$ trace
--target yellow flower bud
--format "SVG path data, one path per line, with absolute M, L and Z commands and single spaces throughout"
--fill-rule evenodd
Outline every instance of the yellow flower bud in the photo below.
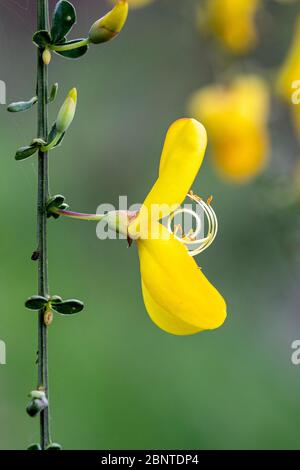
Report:
M 43 53 L 42 55 L 43 63 L 48 66 L 51 61 L 51 53 L 49 49 L 47 48 L 46 48 Z
M 110 40 L 114 38 L 122 29 L 126 21 L 128 13 L 128 4 L 126 0 L 119 0 L 115 7 L 109 12 L 104 16 L 93 24 L 90 30 L 89 35 L 89 41 L 94 44 L 102 43 Z
M 72 88 L 69 93 L 58 114 L 56 122 L 56 129 L 58 133 L 64 133 L 68 129 L 72 122 L 75 114 L 77 101 L 77 92 L 76 88 Z

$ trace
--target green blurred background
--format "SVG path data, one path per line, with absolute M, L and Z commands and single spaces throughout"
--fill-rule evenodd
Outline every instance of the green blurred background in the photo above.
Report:
M 270 218 L 265 206 L 265 179 L 241 187 L 221 181 L 211 165 L 209 151 L 193 190 L 205 197 L 213 193 L 221 231 L 215 244 L 197 260 L 208 277 L 224 295 L 228 304 L 228 319 L 221 329 L 189 337 L 175 337 L 160 331 L 148 318 L 141 295 L 138 259 L 135 246 L 128 249 L 125 241 L 101 241 L 96 238 L 96 224 L 61 219 L 49 224 L 49 265 L 51 292 L 67 298 L 78 297 L 87 304 L 84 312 L 73 318 L 56 317 L 50 329 L 50 384 L 52 429 L 53 439 L 67 449 L 292 449 L 299 448 L 300 408 L 299 404 L 300 368 L 291 363 L 291 342 L 300 337 L 299 300 L 299 272 L 296 249 L 287 236 L 293 229 L 295 222 L 288 217 Z M 209 44 L 199 36 L 194 23 L 195 0 L 158 0 L 149 7 L 131 12 L 126 28 L 118 39 L 104 46 L 95 47 L 80 61 L 67 61 L 55 55 L 51 64 L 50 80 L 60 85 L 58 101 L 50 109 L 51 120 L 55 118 L 57 108 L 70 88 L 76 86 L 79 90 L 78 113 L 63 146 L 51 155 L 51 192 L 64 194 L 72 209 L 93 212 L 103 201 L 117 204 L 119 195 L 127 195 L 130 204 L 142 201 L 155 179 L 165 132 L 172 121 L 186 114 L 186 102 L 192 91 L 212 80 L 213 56 Z M 0 106 L 1 145 L 0 174 L 1 183 L 0 282 L 1 301 L 0 337 L 7 345 L 7 365 L 0 365 L 0 449 L 21 449 L 38 440 L 38 420 L 28 418 L 25 412 L 28 392 L 36 386 L 36 315 L 23 307 L 25 298 L 36 293 L 36 265 L 29 259 L 35 247 L 37 166 L 34 158 L 17 164 L 13 159 L 16 148 L 28 144 L 35 135 L 36 111 L 11 116 Z M 35 1 L 0 0 L 0 78 L 7 84 L 7 102 L 32 97 L 35 87 L 35 48 L 30 41 L 35 28 Z M 265 17 L 261 17 L 261 43 L 259 48 L 239 66 L 244 69 L 253 63 L 272 68 L 280 64 L 292 33 L 291 23 L 300 5 L 279 5 L 270 0 L 265 2 Z M 298 151 L 288 121 L 273 126 L 274 142 L 268 182 L 274 173 L 288 176 Z M 91 25 L 110 5 L 103 0 L 76 1 L 79 19 L 71 37 L 84 36 Z

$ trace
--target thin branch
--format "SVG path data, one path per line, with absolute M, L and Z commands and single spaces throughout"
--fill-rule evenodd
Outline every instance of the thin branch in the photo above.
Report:
M 48 270 L 47 247 L 47 222 L 46 205 L 49 194 L 48 169 L 48 154 L 39 150 L 38 161 L 38 190 L 37 213 L 37 230 L 39 259 L 38 266 L 38 289 L 39 295 L 46 297 L 48 294 Z M 48 75 L 47 66 L 43 63 L 42 54 L 43 52 L 39 47 L 38 52 L 37 77 L 38 113 L 38 137 L 47 140 L 48 132 Z M 48 399 L 48 347 L 47 328 L 44 322 L 44 309 L 39 311 L 38 322 L 38 388 L 43 389 Z M 49 407 L 48 407 L 40 413 L 40 442 L 42 450 L 45 450 L 50 442 Z M 45 30 L 49 28 L 49 9 L 48 0 L 37 0 L 37 22 L 38 30 Z

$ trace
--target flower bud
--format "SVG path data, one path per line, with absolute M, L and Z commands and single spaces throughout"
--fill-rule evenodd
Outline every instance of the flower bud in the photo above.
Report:
M 77 92 L 76 88 L 72 88 L 69 93 L 58 114 L 56 122 L 56 129 L 58 133 L 63 133 L 67 131 L 73 120 L 75 114 L 77 101 Z
M 48 309 L 50 310 L 47 310 L 44 314 L 44 325 L 48 327 L 49 326 L 50 326 L 53 321 L 53 314 L 52 310 Z
M 30 417 L 34 417 L 36 416 L 41 412 L 48 407 L 48 401 L 44 392 L 38 390 L 30 393 L 30 395 L 32 398 L 26 409 L 27 413 Z
M 47 48 L 46 48 L 43 53 L 42 55 L 43 63 L 48 66 L 51 61 L 51 53 L 49 49 Z
M 93 24 L 90 30 L 89 35 L 89 41 L 94 44 L 102 43 L 110 40 L 114 38 L 122 29 L 126 21 L 128 13 L 128 4 L 126 0 L 119 0 L 115 7 L 109 12 L 104 16 Z

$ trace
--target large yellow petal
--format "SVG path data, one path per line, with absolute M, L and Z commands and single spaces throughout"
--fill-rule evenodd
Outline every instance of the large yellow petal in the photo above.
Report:
M 195 334 L 203 330 L 199 328 L 192 326 L 173 315 L 159 305 L 155 302 L 142 280 L 142 290 L 144 302 L 148 313 L 152 321 L 161 329 L 168 333 L 182 336 Z
M 136 233 L 141 233 L 147 231 L 147 225 L 168 215 L 176 209 L 185 199 L 195 179 L 203 160 L 207 144 L 207 136 L 205 128 L 199 122 L 194 119 L 184 119 L 176 120 L 170 127 L 167 133 L 160 163 L 159 176 L 152 189 L 145 200 L 138 217 L 131 225 L 129 229 L 129 234 L 136 239 Z
M 170 127 L 167 133 L 164 146 L 161 157 L 158 179 L 150 192 L 144 202 L 144 207 L 151 209 L 151 205 L 161 205 L 165 204 L 172 205 L 179 205 L 183 202 L 195 179 L 203 160 L 207 144 L 207 135 L 204 126 L 195 119 L 181 119 L 174 122 Z
M 183 244 L 175 239 L 173 235 L 168 234 L 168 230 L 159 223 L 160 238 L 139 239 L 137 243 L 139 254 L 144 297 L 146 307 L 150 316 L 159 327 L 168 332 L 179 335 L 192 334 L 205 329 L 213 329 L 221 326 L 226 317 L 226 305 L 223 298 L 207 279 L 195 262 L 193 258 L 188 255 L 187 250 Z

